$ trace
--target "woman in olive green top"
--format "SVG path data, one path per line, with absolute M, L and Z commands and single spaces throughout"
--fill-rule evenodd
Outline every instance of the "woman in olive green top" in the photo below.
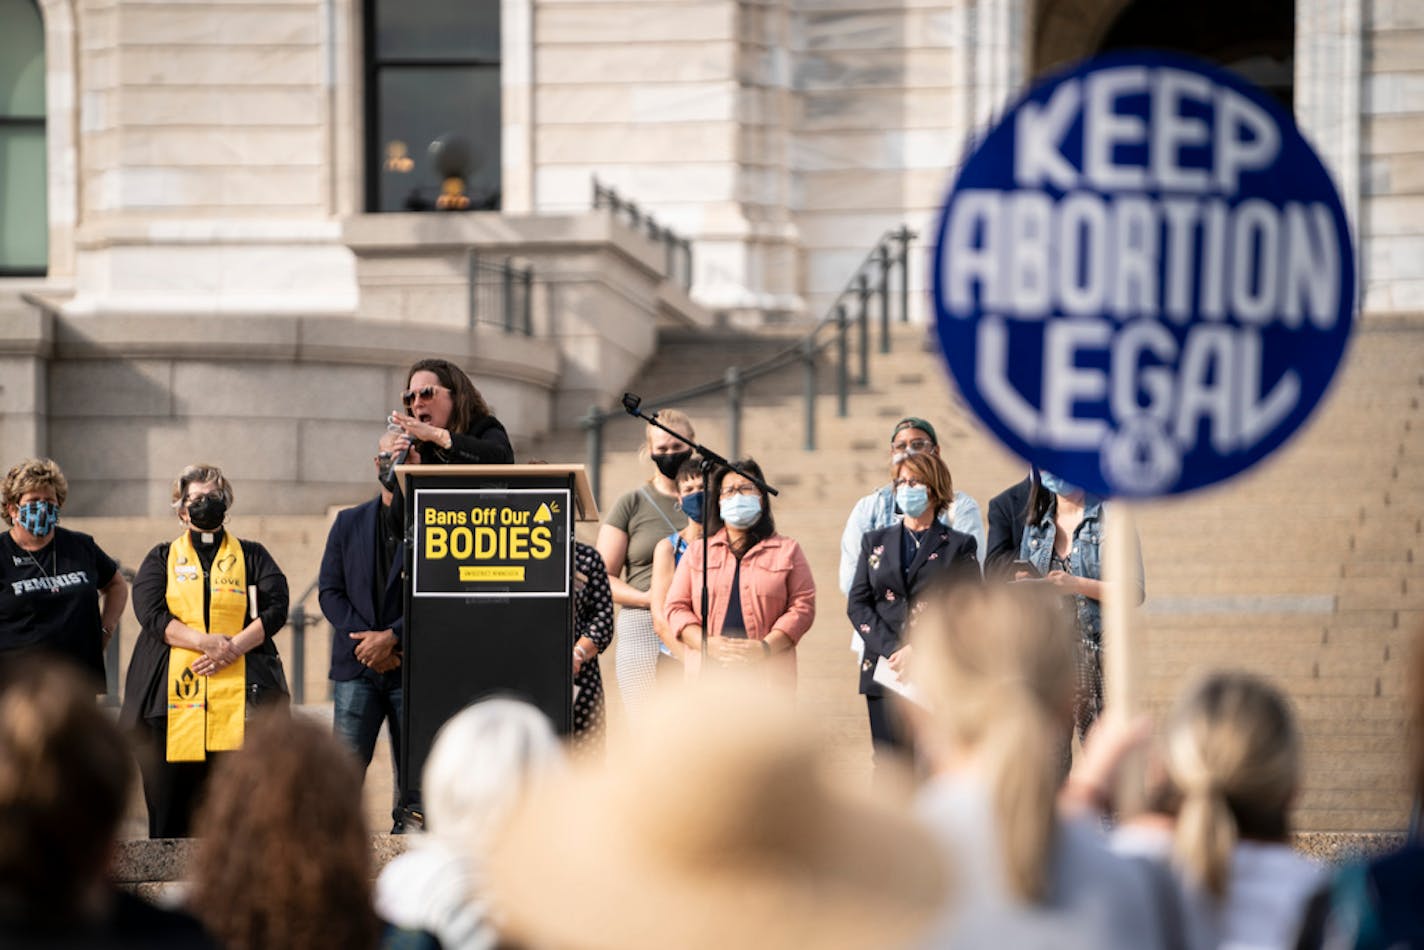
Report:
M 686 526 L 686 517 L 677 506 L 676 472 L 691 454 L 690 444 L 653 426 L 648 426 L 642 453 L 649 455 L 658 471 L 649 481 L 618 499 L 600 528 L 596 546 L 607 567 L 613 599 L 619 608 L 616 624 L 616 675 L 626 711 L 634 715 L 653 687 L 661 644 L 654 630 L 650 609 L 649 589 L 651 585 L 653 553 L 659 541 Z M 672 409 L 659 411 L 658 420 L 690 440 L 696 437 L 687 415 Z

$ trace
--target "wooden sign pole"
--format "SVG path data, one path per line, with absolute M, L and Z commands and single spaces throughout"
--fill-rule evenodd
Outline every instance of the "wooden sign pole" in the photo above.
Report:
M 1138 638 L 1138 565 L 1137 536 L 1131 502 L 1111 501 L 1105 505 L 1103 576 L 1106 586 L 1102 607 L 1103 643 L 1104 710 L 1123 721 L 1129 721 L 1142 712 L 1142 651 Z M 1115 794 L 1119 815 L 1129 815 L 1142 810 L 1145 758 L 1139 753 L 1131 756 L 1123 765 Z

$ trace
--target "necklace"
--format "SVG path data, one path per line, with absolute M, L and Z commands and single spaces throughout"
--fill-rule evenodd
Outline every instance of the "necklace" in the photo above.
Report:
M 57 575 L 57 555 L 56 544 L 52 540 L 51 545 L 52 563 L 50 572 L 46 572 L 39 560 L 35 558 L 34 553 L 21 547 L 20 549 L 40 573 L 47 582 L 51 593 L 58 593 L 60 589 L 57 578 L 53 575 Z
M 915 551 L 918 552 L 929 529 L 925 528 L 917 532 L 906 525 L 906 531 L 913 543 Z

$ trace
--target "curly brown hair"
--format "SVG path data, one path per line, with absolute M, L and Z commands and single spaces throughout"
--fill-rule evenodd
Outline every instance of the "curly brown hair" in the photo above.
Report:
M 9 508 L 19 505 L 21 497 L 30 492 L 49 489 L 54 492 L 57 504 L 62 508 L 67 498 L 67 481 L 59 465 L 50 459 L 28 458 L 14 465 L 7 473 L 0 488 L 0 516 L 8 526 L 13 524 Z
M 492 415 L 492 410 L 466 373 L 457 365 L 447 360 L 436 358 L 425 358 L 413 363 L 406 374 L 407 386 L 410 380 L 416 373 L 424 371 L 431 372 L 440 380 L 440 384 L 450 391 L 453 407 L 451 415 L 446 427 L 449 432 L 460 434 L 468 432 L 473 423 L 483 417 Z
M 353 755 L 326 728 L 282 711 L 267 711 L 248 723 L 243 748 L 217 764 L 193 826 L 201 836 L 189 871 L 193 884 L 189 909 L 228 950 L 337 950 L 375 948 L 381 929 L 372 905 L 370 843 L 361 803 L 361 775 Z

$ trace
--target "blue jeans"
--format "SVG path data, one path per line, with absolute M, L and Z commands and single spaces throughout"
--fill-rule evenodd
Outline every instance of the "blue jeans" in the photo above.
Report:
M 345 740 L 356 754 L 364 770 L 370 764 L 382 723 L 388 723 L 393 770 L 396 780 L 396 809 L 400 804 L 400 791 L 405 785 L 400 766 L 400 744 L 403 703 L 401 685 L 386 687 L 363 676 L 347 681 L 333 681 L 334 732 Z

